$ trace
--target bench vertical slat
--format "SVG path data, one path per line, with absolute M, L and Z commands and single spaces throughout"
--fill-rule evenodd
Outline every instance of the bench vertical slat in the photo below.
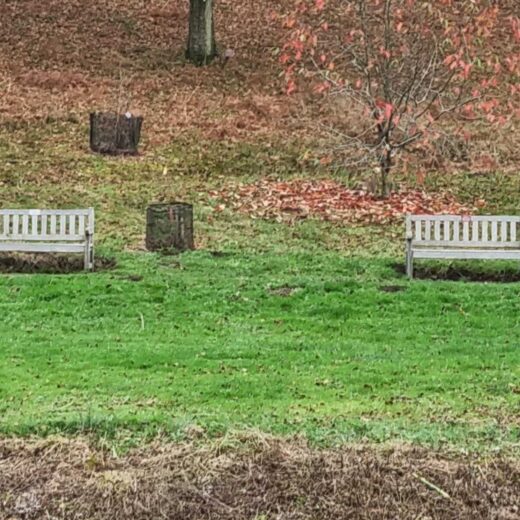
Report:
M 416 222 L 415 220 L 415 240 L 421 240 L 422 238 L 422 225 L 421 221 L 417 220 Z
M 434 239 L 438 241 L 441 240 L 440 225 L 441 224 L 440 221 L 435 221 L 434 226 Z
M 37 236 L 39 235 L 38 230 L 38 216 L 36 215 L 32 215 L 31 218 L 31 233 L 29 234 Z
M 511 242 L 515 242 L 517 239 L 517 234 L 516 230 L 517 226 L 517 223 L 513 221 L 511 221 L 510 224 L 511 228 L 510 232 L 510 236 Z
M 454 224 L 453 240 L 455 241 L 459 241 L 460 239 L 460 225 L 459 221 L 455 221 Z
M 3 227 L 2 234 L 7 236 L 8 235 L 10 234 L 10 219 L 9 215 L 5 214 L 4 216 L 3 214 Z
M 57 227 L 57 222 L 56 215 L 50 215 L 50 234 L 52 235 L 56 235 Z
M 48 233 L 48 219 L 47 215 L 42 215 L 41 218 L 41 235 L 42 237 L 46 237 Z
M 425 240 L 429 241 L 430 239 L 431 241 L 431 221 L 426 220 L 424 221 L 425 229 Z
M 29 233 L 29 216 L 27 215 L 22 215 L 22 235 L 27 236 Z
M 12 230 L 12 236 L 14 237 L 18 237 L 19 235 L 19 215 L 13 215 Z
M 77 233 L 75 232 L 76 222 L 76 216 L 74 215 L 70 215 L 69 218 L 69 226 L 68 233 L 69 235 L 73 235 Z
M 502 221 L 500 227 L 500 240 L 503 242 L 508 242 L 507 223 L 506 221 Z
M 492 240 L 493 242 L 497 242 L 498 238 L 498 228 L 497 223 L 496 221 L 492 221 L 491 226 L 491 232 Z
M 474 242 L 478 242 L 479 240 L 479 222 L 477 221 L 472 221 L 471 241 Z
M 464 221 L 463 224 L 463 240 L 467 242 L 469 241 L 469 223 L 468 221 Z
M 59 235 L 64 236 L 67 234 L 66 225 L 66 216 L 64 215 L 60 215 L 59 226 Z
M 80 235 L 84 235 L 85 233 L 85 216 L 81 215 L 78 218 L 78 234 Z
M 488 242 L 489 238 L 488 227 L 488 223 L 487 221 L 483 221 L 482 224 L 482 235 L 481 240 L 484 242 Z
M 445 220 L 443 224 L 443 240 L 448 241 L 452 240 L 451 239 L 450 232 L 451 225 L 450 227 L 450 221 L 446 220 Z

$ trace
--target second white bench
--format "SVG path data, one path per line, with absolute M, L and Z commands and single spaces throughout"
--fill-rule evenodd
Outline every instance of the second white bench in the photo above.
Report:
M 445 215 L 408 215 L 406 219 L 406 272 L 409 277 L 413 278 L 413 263 L 415 259 L 503 259 L 520 260 L 520 241 L 516 238 L 520 236 L 520 216 L 467 216 Z

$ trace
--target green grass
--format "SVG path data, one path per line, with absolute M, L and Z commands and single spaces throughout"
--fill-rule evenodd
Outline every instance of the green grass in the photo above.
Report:
M 0 186 L 4 207 L 64 207 L 93 205 L 96 209 L 96 235 L 105 253 L 117 255 L 118 268 L 89 275 L 0 275 L 0 434 L 17 435 L 88 432 L 120 442 L 135 442 L 161 434 L 181 439 L 196 424 L 212 437 L 236 430 L 253 429 L 284 435 L 303 434 L 314 442 L 329 444 L 354 441 L 409 441 L 433 446 L 446 445 L 473 450 L 516 449 L 520 442 L 520 287 L 516 284 L 496 284 L 406 280 L 393 269 L 395 261 L 402 263 L 402 228 L 341 226 L 309 220 L 292 226 L 250 220 L 230 212 L 214 213 L 208 192 L 232 182 L 252 180 L 267 174 L 280 177 L 325 174 L 302 161 L 299 147 L 280 148 L 270 143 L 213 143 L 190 137 L 135 159 L 102 158 L 85 152 L 86 128 L 68 120 L 0 128 Z M 149 202 L 172 199 L 195 202 L 197 251 L 177 257 L 162 257 L 141 252 L 145 209 Z M 493 213 L 517 212 L 518 179 L 496 173 L 485 176 L 463 175 L 431 178 L 431 186 L 451 189 L 464 200 L 485 197 Z M 384 285 L 403 285 L 403 292 L 382 292 Z M 500 263 L 490 262 L 485 269 L 501 270 Z
M 243 247 L 220 257 L 201 250 L 174 258 L 141 253 L 118 255 L 120 265 L 116 270 L 90 275 L 13 275 L 0 278 L 0 351 L 0 430 L 5 434 L 39 434 L 93 431 L 103 436 L 142 438 L 162 433 L 181 438 L 189 425 L 197 424 L 210 435 L 252 428 L 277 434 L 304 434 L 315 442 L 376 441 L 412 441 L 432 445 L 448 444 L 469 449 L 508 448 L 520 441 L 518 419 L 520 382 L 520 290 L 516 284 L 405 281 L 393 268 L 393 260 L 350 258 L 309 245 L 307 251 L 293 243 L 291 249 L 261 252 Z M 379 287 L 391 284 L 403 285 L 404 291 L 386 294 Z M 265 232 L 275 236 L 279 226 L 263 224 Z M 290 295 L 278 294 L 280 286 L 295 289 Z M 144 276 L 139 282 L 129 278 L 133 273 Z

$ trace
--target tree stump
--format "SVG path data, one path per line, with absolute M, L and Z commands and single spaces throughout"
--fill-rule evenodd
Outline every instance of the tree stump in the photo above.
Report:
M 135 155 L 138 153 L 138 147 L 143 119 L 142 117 L 135 117 L 128 113 L 123 115 L 107 112 L 90 113 L 90 146 L 93 151 L 98 153 L 116 155 L 120 154 Z
M 167 253 L 174 253 L 194 249 L 193 216 L 193 205 L 184 203 L 175 202 L 163 204 L 152 204 L 147 209 L 146 248 L 150 251 L 159 251 Z

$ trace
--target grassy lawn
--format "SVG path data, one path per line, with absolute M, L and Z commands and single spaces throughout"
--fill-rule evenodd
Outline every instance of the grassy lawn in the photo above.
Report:
M 303 434 L 318 442 L 405 440 L 437 445 L 445 443 L 466 448 L 507 448 L 519 442 L 520 350 L 519 291 L 518 285 L 428 281 L 407 282 L 394 268 L 392 258 L 359 258 L 322 250 L 307 237 L 317 233 L 317 224 L 310 222 L 300 225 L 302 238 L 284 243 L 280 224 L 256 223 L 257 236 L 272 239 L 272 249 L 256 246 L 227 247 L 221 255 L 202 250 L 172 258 L 142 253 L 117 253 L 118 268 L 90 275 L 9 275 L 0 277 L 1 341 L 0 374 L 0 430 L 5 434 L 18 434 L 89 431 L 113 438 L 141 438 L 163 432 L 178 439 L 195 424 L 210 435 L 250 428 L 281 434 Z M 385 292 L 382 286 L 401 285 L 401 291 Z
M 17 435 L 88 432 L 125 443 L 164 434 L 176 439 L 200 430 L 209 436 L 252 428 L 278 434 L 302 434 L 317 443 L 331 444 L 352 441 L 405 441 L 478 450 L 514 449 L 520 441 L 520 289 L 517 284 L 406 280 L 393 266 L 402 262 L 402 228 L 341 226 L 311 220 L 292 225 L 257 221 L 225 211 L 215 214 L 208 192 L 230 182 L 247 181 L 269 172 L 272 176 L 317 175 L 298 164 L 298 151 L 261 145 L 191 143 L 181 142 L 133 160 L 92 157 L 74 143 L 63 145 L 40 132 L 37 139 L 13 141 L 7 134 L 0 135 L 3 163 L 0 176 L 4 207 L 63 207 L 95 205 L 100 252 L 117 257 L 117 268 L 88 275 L 9 274 L 0 276 L 0 433 Z M 141 251 L 145 207 L 150 201 L 175 199 L 195 202 L 198 250 L 178 257 L 161 257 Z M 514 212 L 517 178 L 458 176 L 448 184 L 461 200 L 472 200 L 476 188 L 490 203 L 489 212 Z M 79 142 L 83 133 L 72 125 L 57 133 Z M 503 267 L 494 261 L 484 268 L 498 271 Z M 432 179 L 433 184 L 447 185 L 448 180 Z

